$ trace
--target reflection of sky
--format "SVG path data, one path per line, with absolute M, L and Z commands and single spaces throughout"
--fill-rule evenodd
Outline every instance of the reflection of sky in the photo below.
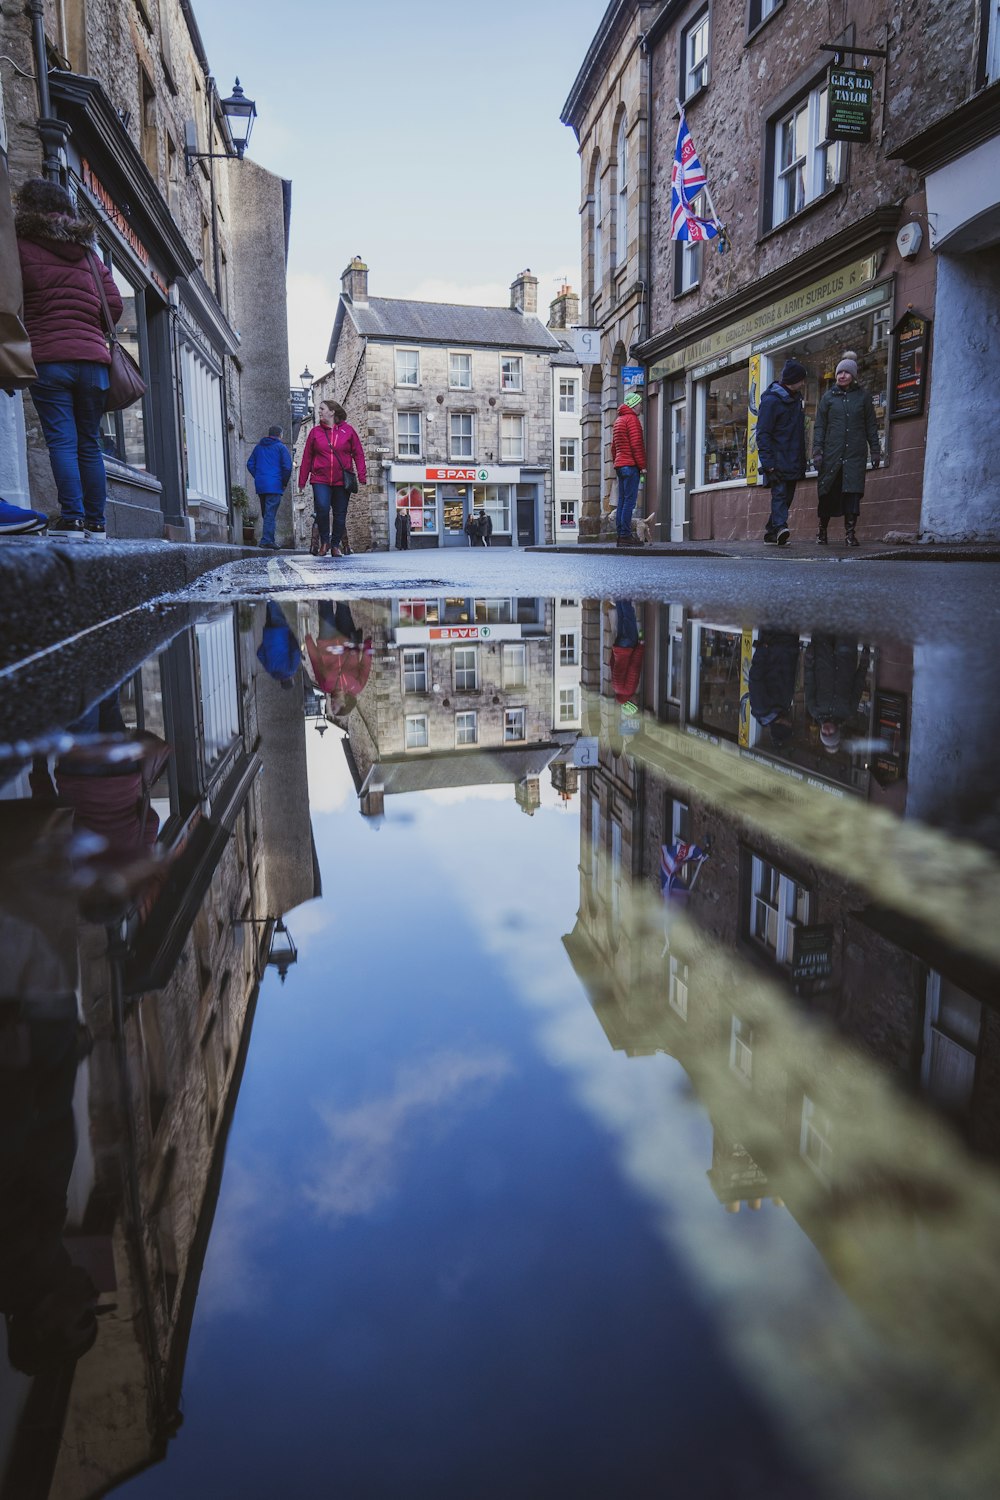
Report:
M 733 1233 L 705 1181 L 712 1141 L 678 1066 L 667 1058 L 630 1061 L 612 1053 L 560 946 L 577 913 L 579 822 L 545 808 L 528 820 L 513 800 L 393 798 L 376 839 L 349 797 L 340 805 L 343 754 L 332 732 L 309 753 L 331 811 L 314 818 L 325 897 L 289 919 L 301 956 L 282 989 L 270 974 L 262 992 L 190 1345 L 184 1388 L 185 1423 L 165 1462 L 129 1486 L 143 1495 L 558 1496 L 658 1495 L 684 1475 L 678 1494 L 804 1496 L 801 1481 L 780 1478 L 765 1420 L 735 1381 L 690 1275 L 661 1222 L 696 1195 L 726 1241 Z M 728 1443 L 716 1441 L 721 1413 Z

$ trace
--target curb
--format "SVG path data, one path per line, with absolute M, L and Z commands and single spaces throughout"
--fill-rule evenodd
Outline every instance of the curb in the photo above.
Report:
M 929 544 L 897 545 L 862 543 L 858 550 L 848 550 L 842 547 L 818 548 L 811 544 L 808 551 L 802 551 L 802 542 L 783 548 L 768 546 L 758 540 L 748 540 L 714 545 L 691 543 L 634 545 L 626 547 L 603 543 L 541 544 L 523 548 L 525 552 L 578 556 L 614 556 L 662 558 L 702 558 L 742 559 L 779 556 L 799 561 L 824 562 L 866 561 L 871 562 L 897 561 L 916 562 L 969 562 L 1000 563 L 1000 546 L 985 544 Z

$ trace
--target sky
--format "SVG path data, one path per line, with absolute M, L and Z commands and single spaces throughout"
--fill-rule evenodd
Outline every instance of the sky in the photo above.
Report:
M 291 383 L 306 364 L 317 375 L 324 366 L 342 270 L 355 253 L 370 266 L 370 295 L 507 306 L 511 280 L 526 267 L 539 277 L 539 309 L 543 316 L 564 277 L 580 290 L 579 167 L 574 134 L 558 117 L 607 5 L 607 0 L 508 0 L 500 7 L 478 0 L 385 0 L 358 8 L 327 0 L 293 0 L 285 6 L 264 6 L 260 0 L 197 0 L 195 11 L 210 62 L 223 97 L 237 74 L 259 111 L 248 153 L 260 164 L 293 182 L 288 277 Z

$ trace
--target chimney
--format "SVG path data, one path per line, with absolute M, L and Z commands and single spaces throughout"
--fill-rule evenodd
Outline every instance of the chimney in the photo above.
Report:
M 537 315 L 537 295 L 538 279 L 531 274 L 530 269 L 523 270 L 511 285 L 511 309 L 521 313 Z
M 550 304 L 548 326 L 551 331 L 567 331 L 577 324 L 579 317 L 580 299 L 568 283 L 563 283 L 559 292 Z
M 344 295 L 355 304 L 367 306 L 368 302 L 368 268 L 359 255 L 356 255 L 342 274 L 342 290 Z

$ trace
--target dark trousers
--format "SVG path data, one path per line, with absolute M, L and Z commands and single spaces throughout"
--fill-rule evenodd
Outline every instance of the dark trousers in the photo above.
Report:
M 337 547 L 345 534 L 349 497 L 345 488 L 341 486 L 314 483 L 312 486 L 314 499 L 314 508 L 321 541 Z
M 106 475 L 100 440 L 100 425 L 105 409 L 109 380 L 108 366 L 92 361 L 42 362 L 37 367 L 38 379 L 31 385 L 30 390 L 47 445 L 62 517 L 99 521 L 104 519 L 106 500 Z
M 638 495 L 640 471 L 637 466 L 621 466 L 616 471 L 618 482 L 618 501 L 616 509 L 616 529 L 618 537 L 630 537 L 632 517 Z
M 790 511 L 796 487 L 796 481 L 774 477 L 771 484 L 771 511 L 769 525 L 769 530 L 776 532 L 787 525 Z

